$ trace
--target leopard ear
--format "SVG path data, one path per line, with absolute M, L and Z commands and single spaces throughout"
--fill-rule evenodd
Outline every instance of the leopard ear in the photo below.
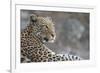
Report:
M 51 21 L 52 21 L 52 18 L 50 17 L 46 17 L 46 19 L 47 19 Z
M 31 22 L 36 22 L 37 20 L 37 15 L 33 14 L 31 14 L 30 19 Z

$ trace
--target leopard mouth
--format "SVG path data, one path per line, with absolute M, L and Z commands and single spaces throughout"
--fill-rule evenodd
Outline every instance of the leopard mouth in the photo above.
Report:
M 50 43 L 54 43 L 55 39 L 54 41 L 53 39 L 48 42 Z

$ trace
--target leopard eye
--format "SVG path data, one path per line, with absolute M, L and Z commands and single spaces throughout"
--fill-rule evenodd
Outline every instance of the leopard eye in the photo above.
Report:
M 48 26 L 45 27 L 48 28 Z
M 45 25 L 44 26 L 43 24 L 43 28 L 46 29 L 49 27 Z

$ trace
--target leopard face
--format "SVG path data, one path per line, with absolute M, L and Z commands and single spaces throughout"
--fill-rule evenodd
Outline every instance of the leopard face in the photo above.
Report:
M 48 17 L 43 17 L 37 16 L 33 14 L 32 14 L 30 18 L 31 22 L 30 20 L 31 24 L 33 24 L 33 33 L 34 33 L 38 36 L 40 37 L 43 42 L 54 42 L 55 40 L 56 35 L 55 32 L 54 24 L 50 18 Z

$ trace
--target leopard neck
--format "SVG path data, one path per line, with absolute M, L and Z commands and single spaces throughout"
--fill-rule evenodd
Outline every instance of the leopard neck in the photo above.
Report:
M 34 32 L 33 27 L 34 29 L 34 25 L 30 24 L 31 25 L 28 25 L 26 29 L 28 33 L 27 32 L 28 36 L 32 36 L 33 37 L 43 44 L 44 44 L 41 37 L 36 35 L 38 33 Z

